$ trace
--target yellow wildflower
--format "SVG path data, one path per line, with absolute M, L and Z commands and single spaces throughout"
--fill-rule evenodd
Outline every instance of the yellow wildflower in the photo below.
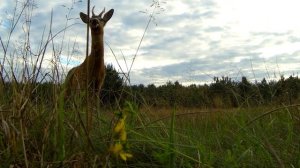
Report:
M 125 151 L 121 151 L 120 154 L 121 159 L 125 161 L 129 158 L 132 158 L 134 156 L 132 154 L 124 152 Z
M 115 144 L 110 146 L 109 151 L 109 152 L 113 154 L 117 157 L 119 157 L 124 161 L 128 160 L 128 159 L 133 157 L 134 156 L 130 153 L 125 152 L 127 151 L 127 146 L 126 139 L 127 141 L 127 135 L 125 127 L 126 122 L 125 124 L 126 115 L 124 114 L 122 114 L 118 117 L 120 117 L 115 126 L 113 130 L 114 134 L 114 139 L 116 143 Z
M 128 159 L 133 157 L 133 155 L 124 151 L 123 149 L 123 145 L 121 143 L 117 143 L 113 145 L 112 145 L 109 150 L 110 150 L 110 152 L 117 156 L 120 156 L 121 159 L 125 161 Z
M 115 134 L 116 133 L 118 133 L 122 130 L 125 130 L 125 120 L 126 119 L 123 118 L 119 119 L 119 120 L 116 125 L 114 129 Z
M 127 140 L 127 134 L 125 130 L 126 129 L 122 129 L 119 134 L 119 139 L 124 142 L 125 141 Z
M 120 154 L 121 151 L 122 153 L 123 147 L 120 143 L 117 143 L 115 144 L 110 147 L 110 151 L 114 154 L 116 155 Z

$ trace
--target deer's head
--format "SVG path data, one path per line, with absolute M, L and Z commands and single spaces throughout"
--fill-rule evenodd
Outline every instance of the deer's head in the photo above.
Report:
M 103 10 L 99 15 L 96 15 L 94 12 L 95 5 L 92 9 L 92 16 L 90 19 L 87 14 L 80 12 L 80 17 L 83 22 L 87 24 L 89 22 L 90 27 L 92 31 L 92 33 L 103 33 L 103 29 L 105 25 L 110 19 L 112 16 L 114 12 L 114 9 L 110 9 L 109 11 L 105 13 L 105 7 Z

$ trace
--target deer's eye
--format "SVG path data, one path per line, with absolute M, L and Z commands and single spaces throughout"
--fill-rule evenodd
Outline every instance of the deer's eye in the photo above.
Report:
M 92 19 L 91 22 L 91 24 L 97 24 L 98 23 L 96 19 Z

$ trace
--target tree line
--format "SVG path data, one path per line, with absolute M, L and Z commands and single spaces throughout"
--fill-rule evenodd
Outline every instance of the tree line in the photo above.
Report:
M 175 105 L 183 107 L 208 108 L 224 108 L 247 107 L 266 105 L 280 105 L 284 104 L 286 105 L 299 102 L 300 88 L 300 79 L 296 76 L 290 76 L 286 78 L 282 75 L 279 80 L 275 80 L 267 81 L 264 77 L 261 81 L 251 82 L 245 77 L 242 77 L 240 81 L 235 81 L 228 77 L 214 77 L 213 82 L 209 84 L 199 85 L 194 84 L 187 86 L 182 85 L 178 81 L 172 82 L 170 81 L 163 85 L 157 86 L 153 84 L 145 85 L 141 84 L 128 86 L 124 84 L 117 72 L 112 66 L 108 66 L 107 71 L 107 75 L 102 92 L 102 100 L 105 105 L 110 105 L 116 102 L 121 103 L 127 100 L 133 101 L 140 105 L 161 106 L 167 106 L 171 107 Z
M 300 79 L 296 76 L 290 76 L 286 78 L 283 76 L 278 80 L 267 81 L 264 77 L 261 81 L 251 82 L 245 77 L 242 77 L 240 81 L 235 81 L 228 77 L 214 77 L 213 83 L 201 85 L 192 84 L 188 86 L 184 86 L 177 81 L 173 82 L 170 81 L 163 85 L 157 86 L 153 84 L 145 85 L 141 84 L 137 85 L 126 85 L 119 74 L 112 65 L 106 65 L 107 73 L 101 93 L 100 98 L 102 105 L 106 107 L 113 107 L 121 105 L 126 101 L 134 102 L 139 105 L 162 106 L 169 107 L 175 106 L 201 108 L 224 108 L 247 107 L 266 105 L 284 104 L 286 105 L 299 102 L 300 88 Z M 46 82 L 38 84 L 35 90 L 30 96 L 35 99 L 50 102 L 57 94 L 57 88 L 62 87 L 62 85 L 56 86 L 51 82 Z M 12 84 L 8 82 L 5 85 L 6 89 L 4 89 L 5 93 L 2 93 L 2 98 L 9 98 L 12 92 L 11 87 Z
M 214 77 L 214 81 L 210 84 L 199 85 L 193 84 L 188 86 L 184 86 L 177 81 L 171 83 L 170 81 L 163 85 L 159 86 L 152 84 L 145 86 L 143 84 L 131 86 L 132 92 L 136 94 L 137 100 L 143 99 L 146 103 L 156 106 L 174 106 L 174 105 L 186 107 L 207 108 L 222 108 L 245 107 L 249 107 L 262 105 L 285 104 L 291 104 L 299 102 L 300 88 L 300 80 L 297 75 L 286 78 L 283 76 L 277 81 L 268 81 L 264 78 L 262 81 L 253 83 L 249 82 L 246 77 L 242 77 L 240 81 L 235 81 L 228 77 Z

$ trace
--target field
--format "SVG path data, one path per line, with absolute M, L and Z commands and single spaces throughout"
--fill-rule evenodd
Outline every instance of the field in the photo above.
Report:
M 300 167 L 300 112 L 299 105 L 295 105 L 272 107 L 215 109 L 205 109 L 173 107 L 158 107 L 144 106 L 138 107 L 133 103 L 126 101 L 122 107 L 113 109 L 97 108 L 93 114 L 93 124 L 91 130 L 87 130 L 85 116 L 86 108 L 72 106 L 65 111 L 61 106 L 59 96 L 57 94 L 57 102 L 53 104 L 46 102 L 38 102 L 34 99 L 26 98 L 29 96 L 20 95 L 22 91 L 12 94 L 11 98 L 2 98 L 1 105 L 0 150 L 0 157 L 1 167 L 115 167 Z M 119 138 L 115 130 L 119 122 L 123 117 L 125 130 L 127 135 L 125 139 Z M 112 150 L 113 146 L 119 143 L 123 145 L 121 152 Z M 121 156 L 126 153 L 128 157 Z

